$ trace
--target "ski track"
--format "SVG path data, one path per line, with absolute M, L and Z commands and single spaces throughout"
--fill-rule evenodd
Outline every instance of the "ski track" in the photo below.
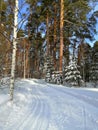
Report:
M 26 120 L 24 122 L 19 130 L 28 130 L 26 129 L 33 130 L 46 130 L 48 126 L 48 120 L 47 122 L 48 117 L 47 119 L 48 115 L 47 117 L 48 107 L 48 105 L 43 102 L 45 101 L 41 100 L 40 101 L 40 96 L 39 91 L 36 97 L 36 102 L 37 102 L 36 106 L 35 106 L 33 111 L 31 112 L 33 113 L 30 113 Z M 36 88 L 35 89 L 36 91 Z
M 1 111 L 0 112 L 0 116 L 3 112 L 4 113 L 4 117 L 6 116 L 6 120 L 5 118 L 2 117 L 0 117 L 0 123 L 2 122 L 2 125 L 1 123 L 0 125 L 1 125 L 0 128 L 0 130 L 5 130 L 6 125 L 8 121 L 9 116 L 11 112 L 11 108 L 10 110 L 9 107 L 6 107 L 6 104 L 2 104 L 4 105 L 0 107 Z
M 62 90 L 59 88 L 52 88 L 54 89 L 61 92 L 66 94 L 77 98 L 78 99 L 88 103 L 89 104 L 93 106 L 98 108 L 98 99 L 96 100 L 92 100 L 94 99 L 85 95 L 81 95 L 77 93 L 72 91 L 71 93 L 71 90 L 66 90 L 62 89 Z
M 21 86 L 16 89 L 17 91 L 17 89 L 21 90 L 19 92 L 18 95 L 16 90 L 16 97 L 21 96 L 24 98 L 19 101 L 15 101 L 13 107 L 12 105 L 12 109 L 10 105 L 10 110 L 8 109 L 9 107 L 4 107 L 4 110 L 3 108 L 4 104 L 2 107 L 3 110 L 2 111 L 3 113 L 9 110 L 9 112 L 6 113 L 7 117 L 7 120 L 6 118 L 5 123 L 0 117 L 0 122 L 3 121 L 4 128 L 3 126 L 0 126 L 0 130 L 13 130 L 14 127 L 14 130 L 68 130 L 68 128 L 72 130 L 98 130 L 98 117 L 97 119 L 98 114 L 98 112 L 95 119 L 93 114 L 86 106 L 86 104 L 90 105 L 91 109 L 97 109 L 98 107 L 98 102 L 96 99 L 93 103 L 93 99 L 85 97 L 85 95 L 80 95 L 77 91 L 77 93 L 69 89 L 66 89 L 62 87 L 56 87 L 50 84 L 46 84 L 46 86 L 42 86 L 43 82 L 40 84 L 36 81 L 35 80 L 35 85 L 33 81 L 30 81 L 30 84 L 28 81 L 24 83 L 26 83 L 28 87 L 26 88 L 21 87 Z M 75 100 L 76 101 L 80 103 L 80 106 L 74 104 Z M 22 108 L 21 104 L 24 100 L 24 103 L 25 108 Z M 73 124 L 71 123 L 70 125 L 70 121 L 74 123 Z M 88 122 L 91 122 L 91 126 L 89 125 L 90 123 Z M 77 124 L 77 126 L 74 126 L 74 124 Z M 14 110 L 14 105 L 16 105 L 15 108 Z M 22 82 L 19 84 L 22 85 Z M 23 96 L 25 93 L 25 97 Z M 23 88 L 24 91 L 22 91 Z M 78 124 L 76 123 L 77 121 L 78 123 Z M 16 112 L 16 117 L 15 115 Z
M 33 102 L 32 107 L 30 111 L 29 110 L 29 114 L 28 112 L 24 117 L 23 120 L 20 121 L 19 124 L 15 129 L 15 130 L 22 130 L 27 123 L 28 125 L 28 119 L 30 118 L 30 114 L 31 116 L 35 111 L 36 107 L 38 103 L 38 100 L 34 99 L 34 104 Z M 32 110 L 32 111 L 31 112 L 31 110 Z M 33 112 L 33 113 L 32 114 L 32 112 Z M 22 129 L 20 129 L 20 128 L 21 128 Z
M 83 123 L 83 127 L 84 129 L 82 130 L 86 129 L 85 130 L 91 130 L 92 130 L 92 128 L 90 128 L 91 126 L 89 128 L 89 129 L 88 128 L 88 126 L 86 126 L 88 121 L 87 121 L 89 118 L 92 123 L 93 124 L 95 125 L 93 126 L 94 128 L 93 127 L 94 130 L 98 130 L 98 118 L 96 119 L 94 119 L 93 114 L 94 113 L 90 113 L 90 111 L 85 107 L 85 103 L 87 103 L 91 105 L 91 106 L 96 108 L 97 110 L 98 106 L 98 102 L 97 102 L 98 101 L 93 102 L 94 101 L 90 102 L 92 100 L 90 100 L 88 96 L 87 100 L 83 94 L 82 96 L 77 93 L 72 91 L 71 93 L 70 90 L 67 90 L 63 88 L 63 89 L 59 87 L 55 88 L 56 87 L 51 87 L 51 89 L 48 89 L 54 92 L 55 90 L 55 93 L 58 92 L 60 96 L 61 94 L 62 92 L 63 95 L 67 95 L 73 98 L 76 98 L 76 100 L 80 100 L 80 102 L 83 101 L 81 108 L 83 119 L 84 117 Z M 44 94 L 45 93 L 48 92 L 48 90 L 47 92 L 45 88 Z M 61 102 L 61 100 L 59 95 L 58 100 L 59 98 Z M 59 125 L 58 128 L 64 130 L 62 129 L 64 128 L 59 128 Z M 95 105 L 95 102 L 97 103 Z M 98 116 L 98 111 L 97 114 Z M 74 117 L 76 116 L 75 114 Z M 65 97 L 66 99 L 66 96 Z M 64 129 L 65 130 L 65 127 Z
M 37 115 L 37 117 L 33 119 L 33 124 L 32 122 L 31 129 L 29 130 L 34 130 L 32 129 L 37 130 L 47 130 L 49 122 L 49 108 L 48 110 L 49 107 L 47 103 L 48 102 L 44 102 L 45 98 L 44 100 L 43 96 L 44 98 L 44 94 L 43 94 L 39 91 L 40 90 L 36 88 L 39 86 L 35 86 L 36 90 L 37 91 L 39 96 L 38 97 L 39 103 L 41 104 L 39 104 L 37 112 L 38 112 L 39 109 L 39 111 L 38 115 L 35 113 L 35 117 Z
M 30 112 L 29 116 L 26 119 L 21 126 L 19 130 L 25 130 L 28 129 L 28 126 L 30 129 L 31 125 L 34 123 L 33 121 L 34 121 L 34 117 L 35 117 L 37 111 L 38 111 L 38 107 L 40 105 L 39 99 L 38 98 L 36 98 L 36 105 L 34 106 L 34 109 L 32 110 L 32 112 Z M 30 127 L 29 126 L 30 126 Z M 17 130 L 18 130 L 18 129 Z

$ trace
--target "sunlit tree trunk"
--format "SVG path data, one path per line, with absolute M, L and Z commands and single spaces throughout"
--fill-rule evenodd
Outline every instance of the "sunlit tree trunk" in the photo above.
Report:
M 25 64 L 26 68 L 26 77 L 29 78 L 28 76 L 29 68 L 29 62 L 28 57 L 29 59 L 28 54 L 29 56 L 29 51 L 27 47 L 26 50 L 26 66 Z
M 63 33 L 64 19 L 64 0 L 61 0 L 60 3 L 60 55 L 59 59 L 60 57 L 59 62 L 59 71 L 62 71 L 62 67 L 63 53 Z
M 19 72 L 20 67 L 19 69 L 20 65 L 19 66 L 20 58 L 20 53 L 19 49 L 17 49 L 16 56 L 16 66 L 17 76 L 20 76 L 20 70 Z
M 10 86 L 10 99 L 13 100 L 13 94 L 14 88 L 15 76 L 15 72 L 16 58 L 16 52 L 17 46 L 16 48 L 17 41 L 16 43 L 17 35 L 17 31 L 18 17 L 18 0 L 15 0 L 15 4 L 14 17 L 14 22 L 13 35 L 13 46 L 12 59 L 11 73 Z
M 8 57 L 8 52 L 6 53 L 5 66 L 5 74 L 3 75 L 8 76 L 8 62 L 9 64 Z
M 73 43 L 73 57 L 72 55 L 73 61 L 75 59 L 75 55 L 76 49 L 76 43 Z
M 25 39 L 23 40 L 24 44 L 24 76 L 23 76 L 25 80 L 26 76 L 26 47 L 25 43 L 26 45 Z
M 29 45 L 27 45 L 26 58 L 26 66 L 27 70 L 26 68 L 27 72 L 27 78 L 31 77 L 30 76 L 30 62 L 29 55 L 30 45 L 28 40 L 27 44 Z

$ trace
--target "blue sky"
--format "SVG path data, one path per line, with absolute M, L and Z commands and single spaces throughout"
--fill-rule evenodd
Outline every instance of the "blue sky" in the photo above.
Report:
M 18 20 L 19 26 L 18 24 L 19 28 L 22 24 L 23 23 L 22 29 L 24 27 L 27 22 L 26 18 L 28 17 L 29 13 L 29 11 L 27 11 L 28 5 L 29 4 L 26 4 L 25 0 L 19 0 L 19 13 Z M 23 17 L 23 19 L 24 21 L 20 23 L 19 22 L 21 21 L 22 17 L 21 15 L 24 14 L 26 14 L 25 21 Z
M 96 2 L 95 11 L 98 10 L 98 2 Z M 96 36 L 95 34 L 95 39 L 98 40 L 98 33 Z M 98 23 L 96 26 L 96 30 L 98 31 Z M 97 20 L 98 20 L 98 19 L 97 18 Z
M 19 0 L 19 7 L 20 9 L 21 5 L 23 5 L 20 11 L 22 15 L 24 13 L 28 15 L 28 14 L 31 12 L 27 11 L 28 6 L 25 2 L 25 0 Z M 89 4 L 92 8 L 93 7 L 95 8 L 90 12 L 92 13 L 97 10 L 98 10 L 98 2 L 92 3 L 94 2 L 90 2 Z M 95 34 L 94 36 L 95 40 L 94 41 L 90 41 L 86 39 L 86 43 L 87 41 L 92 47 L 94 44 L 96 40 L 97 42 L 98 38 L 98 34 Z M 96 29 L 98 32 L 98 22 L 96 25 Z M 19 22 L 21 19 L 20 14 L 19 16 Z M 24 26 L 27 22 L 26 20 L 23 25 Z M 21 25 L 20 23 L 19 28 Z
M 98 2 L 91 2 L 89 3 L 90 5 L 93 9 L 91 12 L 92 13 L 98 10 Z M 92 47 L 97 40 L 98 42 L 98 34 L 95 34 L 94 36 L 95 40 L 92 42 L 88 40 L 85 41 L 89 42 L 89 43 Z M 97 33 L 98 31 L 98 23 L 97 21 L 96 28 Z M 97 20 L 98 22 L 98 17 Z

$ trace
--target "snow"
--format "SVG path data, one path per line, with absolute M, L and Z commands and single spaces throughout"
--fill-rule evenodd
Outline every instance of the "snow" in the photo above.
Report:
M 98 130 L 98 89 L 92 88 L 68 88 L 64 86 L 45 83 L 46 82 L 44 80 L 32 79 L 30 79 L 23 80 L 18 80 L 15 85 L 14 98 L 13 102 L 9 101 L 9 96 L 8 94 L 9 88 L 0 89 L 0 130 Z
M 9 100 L 9 96 L 4 94 L 0 94 L 0 105 L 1 105 L 8 101 Z

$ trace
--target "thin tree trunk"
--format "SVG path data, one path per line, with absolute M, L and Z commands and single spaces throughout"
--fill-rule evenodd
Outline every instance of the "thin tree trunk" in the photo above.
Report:
M 27 69 L 27 77 L 30 78 L 30 61 L 29 54 L 30 46 L 29 42 L 26 43 L 28 44 L 26 56 Z
M 59 66 L 59 71 L 62 71 L 62 67 L 63 55 L 63 33 L 64 19 L 64 0 L 61 0 L 60 3 L 60 10 L 61 8 L 60 13 L 60 53 Z
M 16 58 L 16 50 L 17 46 L 16 48 L 17 41 L 16 43 L 17 35 L 17 31 L 18 17 L 18 0 L 15 0 L 15 5 L 14 18 L 14 22 L 13 35 L 13 46 L 12 59 L 11 73 L 10 87 L 10 97 L 12 101 L 13 99 L 13 94 L 14 88 L 15 76 L 15 72 Z
M 55 13 L 54 20 L 54 46 L 53 53 L 54 63 L 55 71 L 56 69 L 56 48 L 57 36 L 57 32 L 56 34 L 57 30 L 56 32 L 57 26 L 57 18 L 56 20 L 57 8 L 55 3 L 54 8 Z
M 72 58 L 74 61 L 75 57 L 76 47 L 76 43 L 74 43 L 73 46 L 73 54 Z
M 28 75 L 28 48 L 26 48 L 26 76 L 25 77 L 29 78 Z
M 8 53 L 7 51 L 5 58 L 5 70 L 4 75 L 7 76 L 8 72 L 7 74 L 8 68 L 7 69 L 8 65 Z
M 2 0 L 0 0 L 0 11 L 2 11 Z M 1 18 L 2 16 L 0 12 L 0 22 L 2 22 Z
M 46 43 L 47 41 L 47 55 L 48 55 L 50 51 L 49 40 L 49 20 L 48 11 L 47 13 L 46 24 L 47 32 L 46 36 L 47 38 Z
M 25 43 L 26 45 L 25 40 L 25 39 L 23 40 L 24 44 L 24 80 L 26 77 L 26 50 Z
M 20 65 L 19 64 L 20 60 L 21 56 L 20 58 L 20 53 L 19 49 L 17 49 L 16 56 L 16 68 L 18 78 L 20 75 Z

